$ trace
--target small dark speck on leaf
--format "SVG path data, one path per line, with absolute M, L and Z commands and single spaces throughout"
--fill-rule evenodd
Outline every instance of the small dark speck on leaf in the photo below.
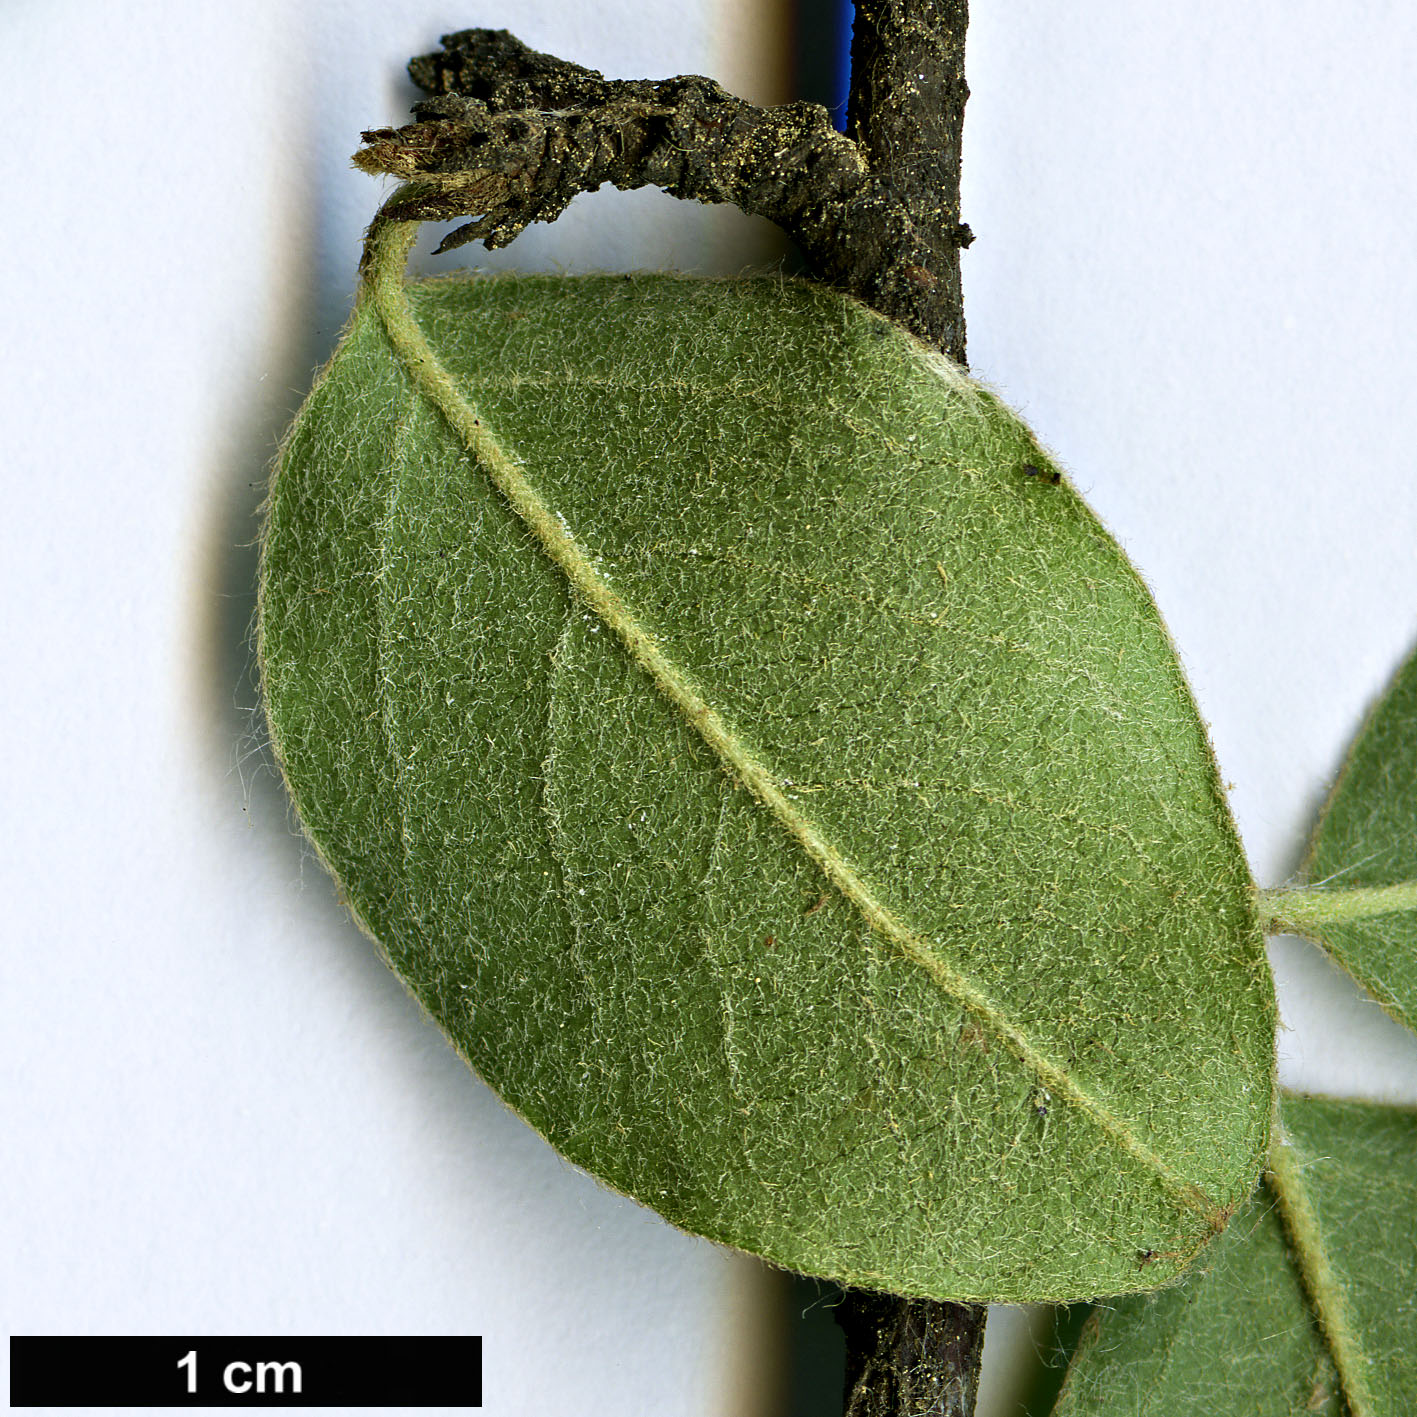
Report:
M 971 1021 L 966 1021 L 961 1028 L 958 1040 L 960 1046 L 975 1049 L 983 1053 L 988 1053 L 990 1049 L 987 1035 L 977 1022 Z
M 1061 479 L 1061 474 L 1057 469 L 1045 470 L 1032 463 L 1025 463 L 1022 467 L 1022 472 L 1026 477 L 1039 478 L 1051 485 L 1057 485 Z

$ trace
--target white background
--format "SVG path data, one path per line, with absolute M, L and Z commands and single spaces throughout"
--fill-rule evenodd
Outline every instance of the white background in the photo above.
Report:
M 346 163 L 362 128 L 399 121 L 412 97 L 400 65 L 453 27 L 505 24 L 533 44 L 626 77 L 707 70 L 760 101 L 787 96 L 783 14 L 727 0 L 604 0 L 593 15 L 562 0 L 503 0 L 498 4 L 153 0 L 135 7 L 72 2 L 7 6 L 0 16 L 4 279 L 0 557 L 5 613 L 3 850 L 4 1316 L 8 1333 L 485 1333 L 488 1413 L 741 1417 L 769 1411 L 772 1292 L 754 1264 L 683 1236 L 564 1165 L 468 1075 L 351 925 L 295 832 L 261 749 L 247 672 L 256 508 L 275 442 L 347 313 L 360 234 L 380 191 Z M 964 259 L 972 361 L 1056 451 L 1155 588 L 1207 718 L 1258 880 L 1284 880 L 1360 716 L 1417 635 L 1417 264 L 1413 264 L 1416 13 L 1409 5 L 1207 0 L 1191 5 L 974 0 L 963 212 L 979 238 Z M 648 194 L 601 194 L 515 244 L 496 264 L 737 271 L 777 249 L 762 224 Z M 1292 1084 L 1417 1103 L 1417 1046 L 1304 946 L 1278 945 L 1284 1078 Z M 1011 1412 L 1002 1365 L 990 1403 Z

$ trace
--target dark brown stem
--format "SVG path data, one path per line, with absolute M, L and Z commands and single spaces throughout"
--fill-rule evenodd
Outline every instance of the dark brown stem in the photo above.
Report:
M 444 51 L 412 61 L 409 73 L 432 97 L 415 107 L 415 124 L 365 133 L 366 147 L 353 159 L 364 171 L 394 174 L 416 184 L 393 215 L 410 219 L 469 219 L 442 243 L 442 250 L 479 238 L 489 246 L 505 245 L 531 222 L 555 220 L 574 196 L 608 182 L 625 190 L 654 184 L 679 197 L 733 204 L 774 221 L 796 240 L 814 277 L 860 297 L 921 337 L 957 356 L 963 355 L 963 324 L 958 312 L 958 248 L 969 236 L 957 222 L 958 194 L 922 201 L 929 174 L 915 180 L 887 142 L 879 167 L 853 139 L 834 131 L 825 108 L 805 102 L 757 108 L 697 75 L 658 81 L 620 81 L 529 49 L 505 31 L 469 30 L 444 38 Z M 931 224 L 944 208 L 952 214 L 943 229 Z
M 982 1308 L 849 1290 L 836 1312 L 847 1342 L 844 1417 L 970 1417 L 974 1410 L 982 1349 Z
M 856 0 L 847 127 L 892 206 L 907 213 L 912 241 L 925 252 L 922 271 L 903 263 L 901 254 L 887 254 L 880 264 L 879 289 L 871 303 L 964 364 L 965 334 L 959 252 L 973 237 L 960 220 L 961 149 L 964 112 L 969 93 L 963 64 L 968 15 L 967 0 Z M 928 301 L 920 294 L 925 275 L 932 281 Z
M 825 108 L 803 102 L 764 110 L 734 97 L 710 80 L 692 75 L 663 81 L 608 81 L 579 69 L 583 102 L 573 107 L 508 109 L 500 102 L 451 93 L 424 101 L 415 109 L 420 121 L 405 127 L 369 132 L 354 162 L 368 172 L 393 174 L 415 183 L 413 193 L 389 214 L 399 219 L 472 219 L 443 240 L 442 251 L 478 238 L 490 247 L 504 246 L 532 222 L 554 220 L 578 193 L 609 183 L 626 190 L 653 184 L 680 198 L 732 203 L 785 227 L 827 264 L 840 267 L 845 244 L 830 215 L 857 199 L 868 179 L 854 143 L 832 129 Z M 573 77 L 562 75 L 546 97 L 553 103 Z M 527 85 L 519 80 L 514 87 L 519 98 Z
M 887 185 L 892 203 L 907 212 L 913 237 L 929 253 L 920 263 L 933 281 L 928 300 L 921 300 L 922 272 L 895 258 L 882 261 L 870 303 L 965 363 L 965 329 L 959 251 L 973 237 L 960 223 L 961 140 L 968 89 L 963 68 L 968 0 L 856 0 L 847 130 L 878 180 Z M 850 1291 L 837 1313 L 847 1341 L 846 1417 L 969 1417 L 974 1412 L 987 1308 Z

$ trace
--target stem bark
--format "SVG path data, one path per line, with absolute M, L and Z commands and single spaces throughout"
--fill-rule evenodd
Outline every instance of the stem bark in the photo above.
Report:
M 966 360 L 966 335 L 959 253 L 973 238 L 959 218 L 964 107 L 969 95 L 964 66 L 968 0 L 856 0 L 847 129 L 896 208 L 905 212 L 910 238 L 881 256 L 870 302 L 963 364 Z M 844 1417 L 973 1417 L 980 1371 L 987 1307 L 849 1291 L 836 1313 L 847 1343 Z

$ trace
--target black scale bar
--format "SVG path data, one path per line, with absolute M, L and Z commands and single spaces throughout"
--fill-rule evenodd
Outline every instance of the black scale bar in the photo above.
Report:
M 14 1337 L 10 1338 L 10 1402 L 12 1407 L 351 1407 L 480 1407 L 482 1403 L 482 1337 Z

